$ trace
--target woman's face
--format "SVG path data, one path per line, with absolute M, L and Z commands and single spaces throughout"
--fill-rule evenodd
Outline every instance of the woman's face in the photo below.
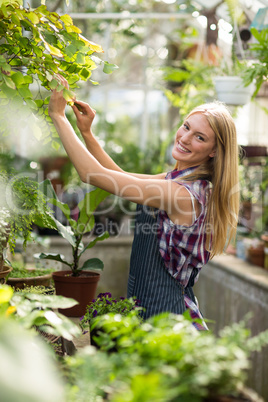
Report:
M 187 118 L 178 130 L 176 134 L 174 146 L 172 152 L 173 158 L 178 161 L 178 169 L 180 170 L 199 165 L 207 161 L 212 157 L 214 157 L 216 150 L 216 141 L 214 132 L 210 126 L 206 117 L 202 114 L 198 112 Z

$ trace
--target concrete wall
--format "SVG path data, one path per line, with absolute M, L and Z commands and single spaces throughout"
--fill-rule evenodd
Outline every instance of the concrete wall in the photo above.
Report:
M 217 332 L 225 326 L 242 320 L 248 312 L 252 312 L 252 317 L 247 326 L 251 330 L 252 336 L 268 329 L 268 271 L 250 264 L 233 256 L 224 255 L 219 257 L 215 257 L 207 266 L 203 267 L 200 277 L 194 289 L 196 296 L 198 297 L 200 308 L 205 318 L 214 320 L 215 324 L 209 324 L 210 329 Z M 249 386 L 256 390 L 268 402 L 268 346 L 259 353 L 254 353 L 251 358 L 252 367 L 249 377 Z

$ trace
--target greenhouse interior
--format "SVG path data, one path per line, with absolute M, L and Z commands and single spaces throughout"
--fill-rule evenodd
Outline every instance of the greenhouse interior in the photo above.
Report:
M 27 0 L 0 0 L 0 354 L 0 402 L 233 402 L 268 402 L 268 35 L 268 0 Z

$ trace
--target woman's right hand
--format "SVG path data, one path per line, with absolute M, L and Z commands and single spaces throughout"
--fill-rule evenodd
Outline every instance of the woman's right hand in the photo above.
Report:
M 81 133 L 83 135 L 88 133 L 91 134 L 91 126 L 95 116 L 96 112 L 95 110 L 90 107 L 87 103 L 77 100 L 75 100 L 74 104 L 72 107 L 76 117 L 77 121 L 77 126 Z

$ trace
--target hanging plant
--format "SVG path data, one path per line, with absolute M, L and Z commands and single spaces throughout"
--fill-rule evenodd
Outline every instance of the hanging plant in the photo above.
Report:
M 75 96 L 71 89 L 78 87 L 78 80 L 89 81 L 93 84 L 98 84 L 91 77 L 92 71 L 102 64 L 104 73 L 111 73 L 117 66 L 97 58 L 96 53 L 103 53 L 102 47 L 90 41 L 81 35 L 81 30 L 73 24 L 71 17 L 66 14 L 62 15 L 48 11 L 44 4 L 34 9 L 23 7 L 19 0 L 0 2 L 0 114 L 1 123 L 0 133 L 7 135 L 18 126 L 22 128 L 31 115 L 35 115 L 34 125 L 36 136 L 42 138 L 46 143 L 52 140 L 52 144 L 56 149 L 60 145 L 54 139 L 57 135 L 47 112 L 47 107 L 49 100 L 49 93 L 44 95 L 41 87 L 49 91 L 58 87 L 59 90 L 63 89 L 65 99 L 71 102 Z M 68 80 L 70 90 L 60 87 L 55 74 L 60 74 Z

